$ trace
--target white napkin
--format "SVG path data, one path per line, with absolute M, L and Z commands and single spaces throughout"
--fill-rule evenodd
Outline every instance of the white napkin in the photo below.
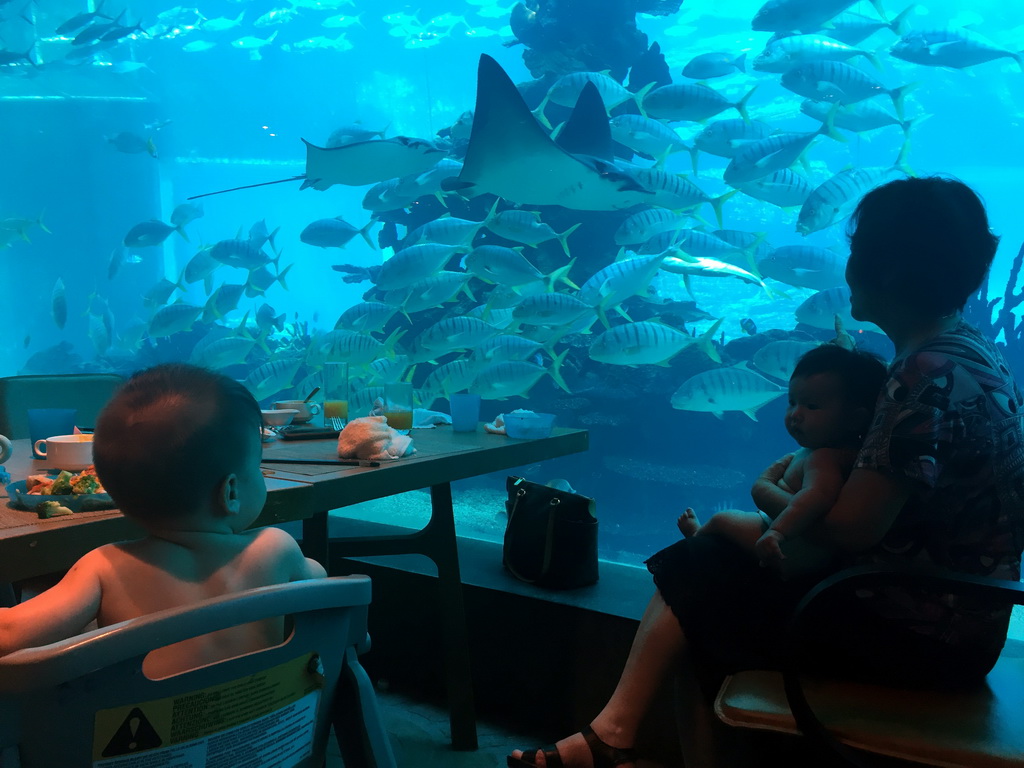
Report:
M 451 415 L 442 412 L 419 408 L 415 408 L 413 412 L 413 427 L 418 429 L 421 428 L 432 428 L 438 425 L 448 425 L 452 423 Z
M 388 426 L 384 416 L 369 416 L 350 420 L 339 434 L 338 443 L 338 458 L 353 458 L 371 460 L 394 460 L 415 453 L 411 438 Z

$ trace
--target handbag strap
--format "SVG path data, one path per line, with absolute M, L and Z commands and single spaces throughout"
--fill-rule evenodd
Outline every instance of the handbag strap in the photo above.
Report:
M 554 495 L 548 502 L 547 529 L 541 570 L 536 578 L 529 578 L 517 571 L 507 557 L 504 564 L 516 578 L 528 583 L 535 583 L 543 579 L 550 572 L 551 565 L 555 516 L 556 507 L 561 503 L 561 499 Z M 510 540 L 509 546 L 514 547 L 510 534 L 513 529 L 513 519 L 520 501 L 526 495 L 526 487 L 520 486 L 517 490 L 515 499 L 512 508 L 509 512 L 509 518 L 506 533 Z

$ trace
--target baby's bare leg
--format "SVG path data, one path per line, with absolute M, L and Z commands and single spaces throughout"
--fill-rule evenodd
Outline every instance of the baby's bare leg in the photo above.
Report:
M 755 552 L 755 544 L 765 531 L 765 523 L 759 512 L 749 512 L 741 510 L 723 510 L 714 514 L 698 529 L 701 535 L 709 534 L 722 536 L 733 541 L 751 553 Z

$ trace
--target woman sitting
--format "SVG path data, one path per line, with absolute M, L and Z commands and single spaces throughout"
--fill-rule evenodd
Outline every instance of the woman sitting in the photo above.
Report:
M 983 205 L 974 192 L 957 180 L 911 177 L 881 186 L 863 197 L 850 222 L 850 256 L 846 272 L 854 319 L 876 323 L 894 343 L 896 353 L 854 467 L 831 511 L 803 536 L 839 554 L 846 563 L 902 562 L 1018 581 L 1024 540 L 1024 401 L 996 345 L 963 320 L 960 311 L 985 278 L 997 248 Z M 716 763 L 715 741 L 704 738 L 716 725 L 709 706 L 725 675 L 742 669 L 779 668 L 787 623 L 798 601 L 825 572 L 784 580 L 727 538 L 710 535 L 684 539 L 655 554 L 647 563 L 657 589 L 641 622 L 614 695 L 584 731 L 559 741 L 552 750 L 516 751 L 508 760 L 509 766 L 634 766 L 637 729 L 665 677 L 677 672 L 685 715 L 680 734 L 687 768 Z M 816 612 L 807 666 L 816 671 L 900 685 L 960 685 L 980 682 L 996 662 L 1006 637 L 1011 606 L 997 606 L 929 590 L 892 587 L 833 599 Z M 784 456 L 772 469 L 780 478 L 788 462 Z

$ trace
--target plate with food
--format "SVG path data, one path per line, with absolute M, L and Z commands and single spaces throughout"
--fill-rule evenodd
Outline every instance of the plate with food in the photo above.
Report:
M 57 517 L 84 511 L 114 509 L 116 504 L 104 490 L 93 468 L 76 473 L 62 471 L 30 476 L 25 480 L 12 483 L 6 487 L 10 505 L 16 508 L 37 512 L 43 518 Z

